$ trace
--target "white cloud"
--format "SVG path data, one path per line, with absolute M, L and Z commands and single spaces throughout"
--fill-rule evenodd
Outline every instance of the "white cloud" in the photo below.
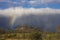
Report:
M 20 7 L 16 7 L 14 8 L 9 8 L 4 10 L 0 10 L 0 15 L 13 16 L 22 16 L 24 14 L 28 15 L 31 14 L 36 14 L 34 15 L 43 14 L 56 14 L 60 13 L 60 9 L 56 9 L 46 8 L 37 8 L 39 9 L 33 8 L 24 8 Z
M 36 2 L 34 3 L 40 3 L 38 2 L 43 3 L 54 2 L 60 2 L 60 0 L 31 0 L 28 2 L 32 3 Z M 26 0 L 13 0 L 15 1 L 11 0 L 0 0 L 0 2 L 5 2 L 9 1 L 16 2 L 21 2 L 24 3 L 29 1 Z
M 60 3 L 60 0 L 29 0 L 31 1 L 23 0 L 13 0 L 15 1 L 11 0 L 0 0 L 0 2 L 7 2 L 14 5 L 16 4 L 17 5 L 25 5 L 26 3 L 32 5 L 30 6 L 35 6 L 43 4 L 45 4 L 45 5 L 52 2 L 55 3 Z
M 60 0 L 30 0 L 33 1 L 44 3 L 53 2 L 60 2 Z
M 29 1 L 30 4 L 34 6 L 36 5 L 47 4 L 52 2 L 53 3 L 60 3 L 60 0 L 33 0 Z

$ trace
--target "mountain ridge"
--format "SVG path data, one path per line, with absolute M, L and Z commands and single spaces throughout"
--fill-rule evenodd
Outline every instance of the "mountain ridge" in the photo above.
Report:
M 27 15 L 17 16 L 15 21 L 14 22 L 13 26 L 12 27 L 10 22 L 12 21 L 11 18 L 11 17 L 0 16 L 0 27 L 1 29 L 2 25 L 4 29 L 6 28 L 6 29 L 10 28 L 13 29 L 19 25 L 21 26 L 22 25 L 27 25 L 40 28 L 41 30 L 46 31 L 52 31 L 50 32 L 54 31 L 52 32 L 56 31 L 56 27 L 59 26 L 60 26 L 60 14 L 50 14 L 44 15 L 46 14 L 42 15 L 38 15 L 30 14 L 31 15 Z M 8 25 L 7 26 L 3 26 L 3 25 L 4 23 L 4 25 Z M 1 23 L 2 23 L 2 24 L 1 24 Z

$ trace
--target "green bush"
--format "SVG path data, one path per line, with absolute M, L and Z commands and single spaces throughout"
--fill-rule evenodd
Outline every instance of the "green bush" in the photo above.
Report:
M 40 32 L 36 31 L 37 32 L 33 32 L 32 37 L 33 40 L 42 40 L 42 36 Z
M 8 34 L 8 38 L 16 37 L 16 34 Z

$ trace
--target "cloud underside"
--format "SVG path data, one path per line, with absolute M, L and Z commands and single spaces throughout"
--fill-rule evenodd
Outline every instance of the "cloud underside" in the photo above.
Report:
M 0 15 L 13 16 L 21 16 L 25 14 L 27 15 L 32 14 L 36 15 L 41 14 L 39 15 L 44 14 L 60 14 L 60 9 L 56 9 L 48 8 L 36 8 L 38 9 L 34 8 L 26 8 L 20 7 L 16 7 L 14 8 L 10 8 L 2 10 L 0 10 Z

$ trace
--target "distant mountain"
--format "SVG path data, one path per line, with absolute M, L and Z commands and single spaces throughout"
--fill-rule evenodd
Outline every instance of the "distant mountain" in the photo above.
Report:
M 0 29 L 6 29 L 10 28 L 10 23 L 11 19 L 10 21 L 11 18 L 6 16 L 0 15 Z
M 29 14 L 31 15 L 27 15 L 17 16 L 17 17 L 12 27 L 10 23 L 11 23 L 11 18 L 13 17 L 9 17 L 0 15 L 0 28 L 6 29 L 10 28 L 14 29 L 15 28 L 19 26 L 17 25 L 21 26 L 22 25 L 26 25 L 34 27 L 37 27 L 43 31 L 52 31 L 50 32 L 56 31 L 56 27 L 59 26 L 60 26 L 60 14 L 49 14 L 39 15 Z
M 14 27 L 13 28 L 18 26 L 19 25 L 30 25 L 34 27 L 39 27 L 41 30 L 46 31 L 56 31 L 56 27 L 60 25 L 60 14 L 50 14 L 46 15 L 48 14 L 44 15 L 36 15 L 32 14 L 30 15 L 24 15 L 20 17 L 18 16 L 16 19 L 15 24 L 14 22 Z

